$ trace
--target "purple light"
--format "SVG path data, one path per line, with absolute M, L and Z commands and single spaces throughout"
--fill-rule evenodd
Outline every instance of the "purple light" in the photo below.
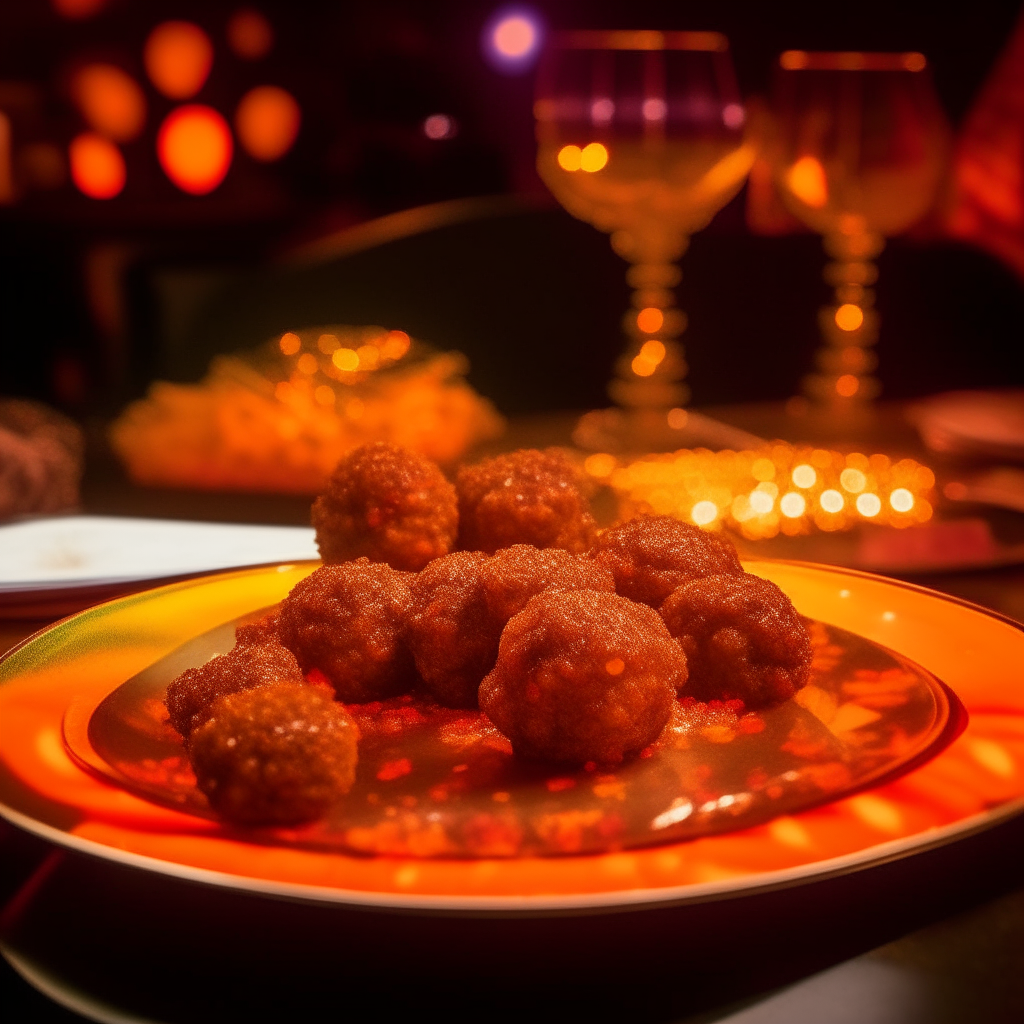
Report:
M 508 73 L 516 73 L 527 70 L 532 64 L 539 50 L 543 35 L 540 20 L 534 12 L 526 8 L 505 8 L 496 13 L 485 26 L 482 37 L 483 51 L 488 60 L 496 69 Z

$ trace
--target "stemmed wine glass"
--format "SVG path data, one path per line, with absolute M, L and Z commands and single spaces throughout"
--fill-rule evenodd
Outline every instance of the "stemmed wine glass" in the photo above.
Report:
M 821 308 L 819 318 L 824 344 L 816 355 L 817 371 L 804 379 L 804 394 L 831 407 L 861 407 L 878 393 L 878 382 L 872 375 L 878 360 L 870 348 L 877 342 L 879 321 L 872 288 L 878 276 L 873 260 L 884 249 L 885 237 L 898 234 L 920 219 L 933 205 L 945 171 L 950 132 L 932 86 L 925 57 L 919 53 L 880 53 L 787 51 L 780 56 L 774 85 L 768 154 L 776 187 L 788 210 L 823 236 L 826 253 L 834 260 L 825 269 L 825 280 L 835 288 L 834 303 Z
M 686 329 L 686 315 L 676 307 L 672 290 L 681 278 L 675 263 L 687 248 L 690 234 L 702 228 L 741 187 L 755 156 L 724 36 L 712 32 L 573 31 L 550 36 L 538 71 L 536 109 L 539 174 L 567 212 L 610 234 L 613 249 L 631 264 L 626 277 L 633 290 L 632 306 L 623 319 L 629 342 L 608 391 L 619 408 L 587 414 L 575 435 L 584 447 L 635 451 L 677 447 L 689 390 L 683 382 L 687 370 L 682 347 L 675 339 Z

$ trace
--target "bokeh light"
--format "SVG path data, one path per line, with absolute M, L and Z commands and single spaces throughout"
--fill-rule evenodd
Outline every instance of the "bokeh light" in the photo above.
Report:
M 599 171 L 607 165 L 609 158 L 609 152 L 603 144 L 594 141 L 583 148 L 580 157 L 580 169 L 591 173 Z
M 655 333 L 661 330 L 664 324 L 664 316 L 663 311 L 655 307 L 647 307 L 638 312 L 636 320 L 638 329 L 644 333 Z
M 454 118 L 446 114 L 438 113 L 429 116 L 423 121 L 422 129 L 425 136 L 432 140 L 441 140 L 453 138 L 457 133 L 457 126 Z
M 718 509 L 714 502 L 707 500 L 697 502 L 694 506 L 691 513 L 691 517 L 694 523 L 699 526 L 704 526 L 713 522 L 718 516 Z
M 171 112 L 160 127 L 157 139 L 157 154 L 162 168 L 173 183 L 185 192 L 195 195 L 204 195 L 214 190 L 223 180 L 229 170 L 233 154 L 233 143 L 230 130 L 224 118 L 216 111 L 204 105 L 194 104 L 180 107 Z
M 817 474 L 814 468 L 810 465 L 803 463 L 793 468 L 791 475 L 791 480 L 795 486 L 806 489 L 812 487 L 815 483 L 817 479 Z
M 893 509 L 898 512 L 908 512 L 912 510 L 914 506 L 914 497 L 912 492 L 905 488 L 897 488 L 891 494 L 889 500 Z
M 789 518 L 796 518 L 802 515 L 806 508 L 806 501 L 804 497 L 798 493 L 792 491 L 787 493 L 781 498 L 779 503 L 780 509 L 783 515 Z
M 250 156 L 259 161 L 269 162 L 279 159 L 291 149 L 298 134 L 301 122 L 301 110 L 296 100 L 285 90 L 276 86 L 265 85 L 253 88 L 243 96 L 237 108 L 235 116 L 235 128 L 241 145 Z
M 827 489 L 821 493 L 819 500 L 820 505 L 824 511 L 835 514 L 841 512 L 845 504 L 845 500 L 840 491 L 833 489 Z
M 108 0 L 51 0 L 53 8 L 59 15 L 70 20 L 82 20 L 96 15 L 107 6 Z
M 531 65 L 539 50 L 542 34 L 539 18 L 532 11 L 520 8 L 500 10 L 485 26 L 482 38 L 484 52 L 492 66 L 507 72 L 514 73 L 525 70 Z
M 80 192 L 93 199 L 110 199 L 120 194 L 126 184 L 126 168 L 122 154 L 116 145 L 104 137 L 94 133 L 81 133 L 69 144 L 69 158 L 71 178 Z
M 785 174 L 785 183 L 792 194 L 807 206 L 817 209 L 822 207 L 828 202 L 828 187 L 824 170 L 820 162 L 813 156 L 805 156 L 796 161 Z
M 557 155 L 557 161 L 560 167 L 564 170 L 572 172 L 580 170 L 582 151 L 580 147 L 575 145 L 566 145 L 561 148 Z
M 212 68 L 213 50 L 209 37 L 198 25 L 183 21 L 167 21 L 152 30 L 144 45 L 143 58 L 147 74 L 155 87 L 164 95 L 173 99 L 186 99 L 195 95 L 203 86 Z
M 296 354 L 301 349 L 301 340 L 298 335 L 292 332 L 286 332 L 281 337 L 279 341 L 279 347 L 282 353 L 287 356 Z
M 844 374 L 837 379 L 834 386 L 836 393 L 842 397 L 849 398 L 853 397 L 860 388 L 860 380 L 854 374 Z
M 274 30 L 267 18 L 260 12 L 251 8 L 241 8 L 233 13 L 226 26 L 226 36 L 229 47 L 237 57 L 248 60 L 257 60 L 267 55 L 274 46 Z
M 849 332 L 855 331 L 861 327 L 864 321 L 864 314 L 861 307 L 852 303 L 845 303 L 837 308 L 835 315 L 835 323 L 842 330 Z
M 858 493 L 864 490 L 867 485 L 867 479 L 864 473 L 859 469 L 852 467 L 848 467 L 841 472 L 840 477 L 840 482 L 843 488 L 851 493 Z
M 872 518 L 878 515 L 882 507 L 881 501 L 876 494 L 868 492 L 859 495 L 856 501 L 856 506 L 859 513 L 868 518 Z
M 146 102 L 142 89 L 130 75 L 113 64 L 98 63 L 87 65 L 75 74 L 71 83 L 71 96 L 91 129 L 117 142 L 126 142 L 136 137 L 144 127 L 146 116 Z

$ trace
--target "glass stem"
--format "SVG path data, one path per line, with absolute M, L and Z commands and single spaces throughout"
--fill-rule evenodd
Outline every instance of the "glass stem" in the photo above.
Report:
M 884 247 L 883 237 L 865 231 L 852 234 L 831 234 L 824 238 L 825 251 L 834 259 L 825 267 L 824 280 L 834 288 L 834 302 L 819 309 L 819 323 L 823 344 L 814 357 L 817 371 L 803 379 L 804 394 L 818 402 L 833 408 L 868 404 L 879 392 L 879 382 L 872 374 L 879 360 L 872 350 L 878 339 L 879 317 L 874 307 L 875 294 L 871 286 L 877 281 L 878 269 L 872 261 Z

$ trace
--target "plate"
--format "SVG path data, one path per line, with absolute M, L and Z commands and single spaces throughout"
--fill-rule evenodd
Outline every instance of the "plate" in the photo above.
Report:
M 54 617 L 76 611 L 105 599 L 166 582 L 220 570 L 318 557 L 313 528 L 166 520 L 129 517 L 75 515 L 30 519 L 0 526 L 0 618 Z
M 507 857 L 608 852 L 737 830 L 848 795 L 901 772 L 944 747 L 963 726 L 963 712 L 935 677 L 887 649 L 837 627 L 809 622 L 813 656 L 808 684 L 793 700 L 759 711 L 746 711 L 740 703 L 676 701 L 666 729 L 637 757 L 617 766 L 563 765 L 517 759 L 509 742 L 478 710 L 445 708 L 415 693 L 347 707 L 359 726 L 359 756 L 353 788 L 317 821 L 291 828 L 249 828 L 249 842 L 284 844 L 299 848 L 419 857 Z M 115 689 L 100 701 L 75 701 L 65 715 L 63 739 L 73 758 L 115 784 L 166 807 L 217 820 L 197 784 L 181 736 L 167 723 L 166 688 L 185 668 L 198 667 L 234 646 L 235 629 L 244 619 L 206 631 Z
M 278 602 L 316 563 L 295 564 L 229 573 L 171 585 L 99 606 L 57 624 L 12 651 L 0 665 L 0 810 L 9 820 L 58 844 L 153 872 L 249 892 L 375 908 L 516 914 L 691 903 L 803 884 L 917 854 L 995 825 L 1024 810 L 1024 633 L 1016 623 L 927 590 L 851 571 L 796 563 L 762 561 L 745 566 L 786 590 L 801 613 L 858 635 L 913 661 L 949 684 L 971 716 L 964 732 L 940 754 L 896 779 L 839 800 L 733 832 L 647 848 L 593 855 L 467 861 L 384 856 L 366 857 L 253 843 L 211 821 L 160 806 L 99 779 L 73 762 L 61 741 L 65 712 L 94 705 L 130 678 L 210 628 Z

